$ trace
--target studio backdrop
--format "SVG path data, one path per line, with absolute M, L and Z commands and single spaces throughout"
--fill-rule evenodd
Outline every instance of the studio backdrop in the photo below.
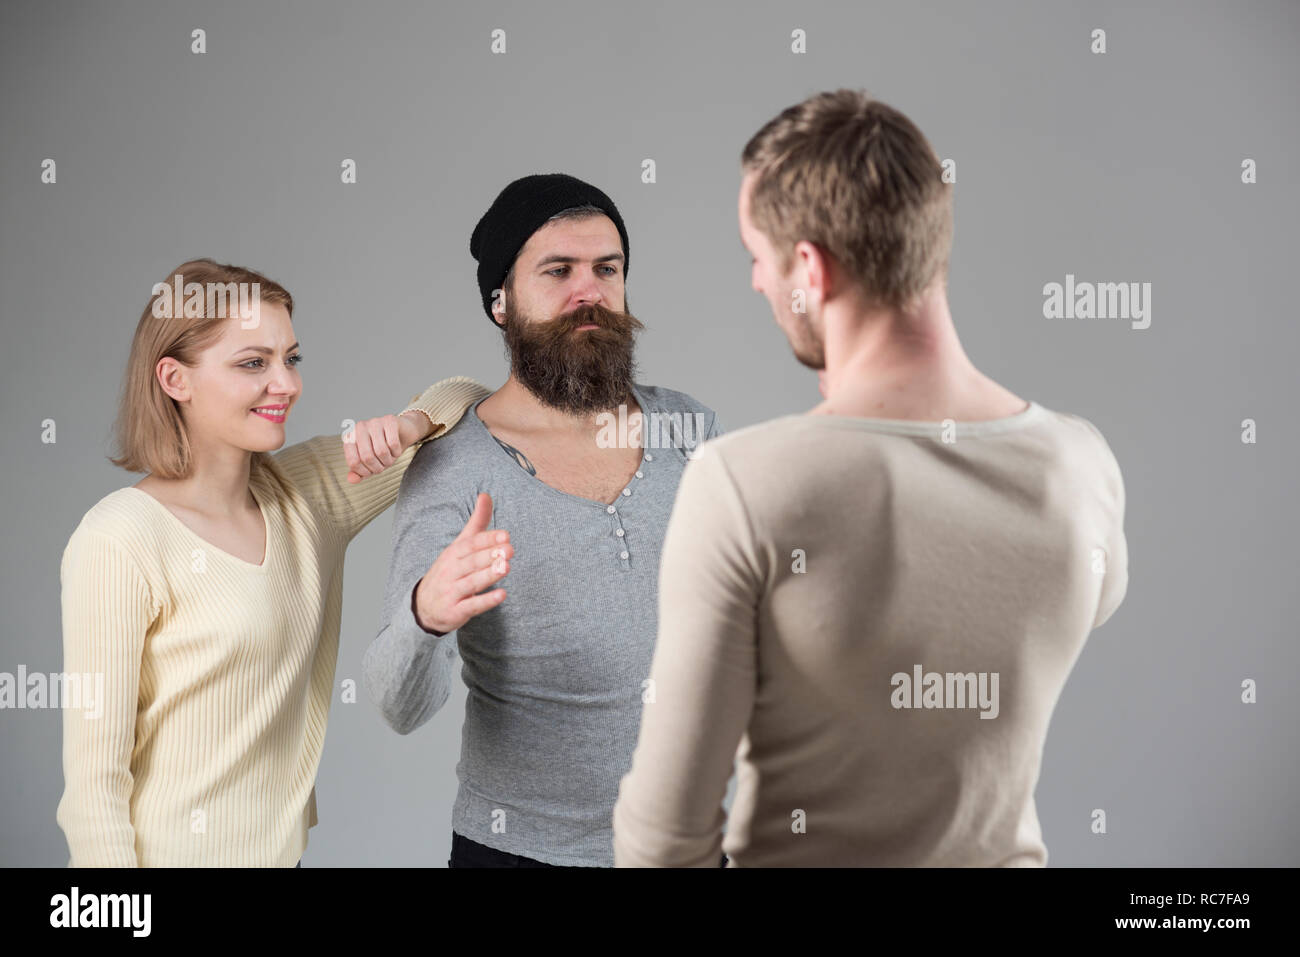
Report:
M 712 407 L 731 430 L 809 408 L 820 401 L 815 373 L 796 363 L 765 299 L 754 292 L 736 221 L 742 145 L 772 115 L 820 90 L 864 89 L 907 114 L 930 139 L 955 184 L 955 232 L 948 293 L 958 335 L 975 365 L 1019 395 L 1087 418 L 1103 432 L 1124 472 L 1129 567 L 1128 593 L 1116 616 L 1089 638 L 1053 716 L 1035 795 L 1052 865 L 1297 865 L 1297 699 L 1297 361 L 1300 343 L 1293 288 L 1300 192 L 1294 94 L 1300 87 L 1300 8 L 1289 2 L 1008 3 L 816 2 L 653 3 L 15 2 L 0 5 L 0 430 L 4 443 L 0 669 L 14 690 L 0 710 L 0 865 L 63 866 L 69 852 L 54 815 L 63 789 L 60 710 L 26 696 L 24 677 L 61 670 L 60 556 L 82 514 L 107 493 L 140 480 L 106 460 L 130 337 L 154 284 L 185 260 L 206 256 L 262 271 L 293 293 L 304 389 L 287 441 L 341 432 L 342 423 L 396 411 L 432 381 L 463 374 L 498 389 L 508 372 L 500 334 L 484 321 L 468 238 L 503 185 L 528 173 L 567 172 L 601 188 L 618 204 L 630 236 L 629 307 L 641 320 L 637 381 L 683 391 Z M 444 710 L 408 737 L 388 729 L 361 684 L 361 656 L 379 629 L 392 513 L 375 520 L 349 547 L 335 688 L 305 866 L 444 866 L 466 689 L 458 682 Z M 1083 284 L 1123 284 L 1133 297 L 1115 314 L 1055 308 Z

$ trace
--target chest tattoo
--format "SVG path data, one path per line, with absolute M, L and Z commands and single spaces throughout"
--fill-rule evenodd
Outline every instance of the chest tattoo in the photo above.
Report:
M 503 449 L 507 451 L 516 461 L 521 467 L 531 475 L 536 476 L 537 470 L 523 453 L 494 435 L 493 437 Z

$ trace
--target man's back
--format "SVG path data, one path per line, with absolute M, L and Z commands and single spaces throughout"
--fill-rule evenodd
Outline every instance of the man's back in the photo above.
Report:
M 737 790 L 723 847 L 737 865 L 1037 865 L 1047 861 L 1033 800 L 1048 721 L 1089 630 L 1105 621 L 1123 597 L 1127 580 L 1122 478 L 1112 453 L 1090 422 L 1032 404 L 1024 413 L 992 422 L 941 425 L 818 415 L 789 416 L 732 433 L 709 444 L 685 472 L 665 542 L 660 584 L 660 635 L 652 671 L 658 701 L 672 705 L 649 715 L 614 822 L 621 863 L 636 863 L 638 855 L 689 863 L 716 837 L 718 778 L 725 784 L 738 736 Z M 684 764 L 695 768 L 696 786 L 681 789 L 655 775 L 666 754 L 679 747 L 699 749 Z

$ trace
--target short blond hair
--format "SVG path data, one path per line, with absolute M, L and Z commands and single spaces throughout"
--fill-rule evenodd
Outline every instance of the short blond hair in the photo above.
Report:
M 201 352 L 220 338 L 225 322 L 237 315 L 229 304 L 226 309 L 214 308 L 210 297 L 205 297 L 202 317 L 186 316 L 177 303 L 168 309 L 155 309 L 155 304 L 164 293 L 157 284 L 137 324 L 127 364 L 115 427 L 117 454 L 109 460 L 130 472 L 148 472 L 165 479 L 188 478 L 194 465 L 191 447 L 178 404 L 162 388 L 155 373 L 158 362 L 168 356 L 187 366 L 196 366 Z M 209 284 L 245 283 L 260 291 L 259 303 L 281 305 L 293 316 L 293 299 L 283 286 L 248 268 L 217 263 L 211 259 L 195 259 L 177 266 L 160 285 L 174 288 L 179 278 L 182 288 L 190 283 Z M 254 452 L 253 468 L 265 464 L 266 453 Z
M 794 244 L 807 240 L 828 253 L 860 285 L 868 303 L 907 310 L 936 277 L 946 278 L 953 233 L 952 188 L 942 178 L 942 165 L 927 139 L 907 117 L 862 91 L 843 89 L 820 93 L 782 111 L 751 138 L 742 151 L 742 171 L 757 173 L 750 198 L 750 218 L 774 245 L 783 274 L 791 268 Z

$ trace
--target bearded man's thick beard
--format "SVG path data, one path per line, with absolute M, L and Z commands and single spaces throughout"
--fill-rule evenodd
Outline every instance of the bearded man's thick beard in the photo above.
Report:
M 636 334 L 644 325 L 629 313 L 612 311 L 597 304 L 588 304 L 548 322 L 533 322 L 508 312 L 505 318 L 505 340 L 513 376 L 544 404 L 574 416 L 613 410 L 630 399 L 636 368 L 633 354 Z M 584 324 L 595 324 L 597 329 L 574 332 Z

